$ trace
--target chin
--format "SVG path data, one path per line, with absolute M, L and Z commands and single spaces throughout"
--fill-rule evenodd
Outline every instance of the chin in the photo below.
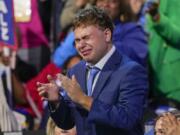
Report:
M 91 63 L 91 60 L 90 60 L 86 58 L 83 59 L 89 63 Z
M 92 63 L 92 60 L 87 58 L 84 58 L 85 61 L 89 63 Z

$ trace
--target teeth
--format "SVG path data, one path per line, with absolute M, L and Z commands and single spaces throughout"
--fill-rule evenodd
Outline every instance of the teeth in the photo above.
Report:
M 55 82 L 58 87 L 61 87 L 61 83 L 62 84 L 60 80 L 56 79 Z

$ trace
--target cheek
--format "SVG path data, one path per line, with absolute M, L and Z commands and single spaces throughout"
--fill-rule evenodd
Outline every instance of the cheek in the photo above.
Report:
M 75 48 L 78 52 L 79 54 L 79 50 L 80 48 L 76 45 L 75 44 Z
M 155 128 L 157 130 L 162 128 L 162 120 L 158 120 L 156 123 Z
M 101 44 L 101 46 L 99 46 L 96 48 L 96 52 L 95 52 L 97 56 L 101 55 L 103 53 L 104 55 L 105 50 L 105 46 L 104 48 Z

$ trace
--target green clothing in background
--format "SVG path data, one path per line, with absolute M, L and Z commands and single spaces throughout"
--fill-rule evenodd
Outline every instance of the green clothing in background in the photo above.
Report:
M 149 18 L 147 26 L 148 26 L 149 36 L 149 50 L 150 70 L 151 82 L 150 87 L 152 91 L 153 89 L 154 94 L 159 98 L 163 97 L 164 98 L 172 99 L 177 101 L 180 102 L 180 18 L 179 20 L 180 12 L 180 0 L 161 0 L 160 3 L 160 9 L 159 7 L 160 15 L 160 20 L 157 24 L 152 22 L 150 16 Z

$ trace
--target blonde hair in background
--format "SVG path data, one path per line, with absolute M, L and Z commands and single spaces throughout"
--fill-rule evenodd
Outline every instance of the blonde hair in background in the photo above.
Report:
M 55 135 L 55 130 L 56 124 L 54 122 L 51 117 L 49 117 L 46 128 L 46 131 L 47 135 Z
M 68 130 L 64 130 L 58 127 L 55 123 L 51 117 L 49 117 L 46 128 L 46 134 L 49 135 L 76 135 L 76 127 L 72 127 L 74 128 Z

